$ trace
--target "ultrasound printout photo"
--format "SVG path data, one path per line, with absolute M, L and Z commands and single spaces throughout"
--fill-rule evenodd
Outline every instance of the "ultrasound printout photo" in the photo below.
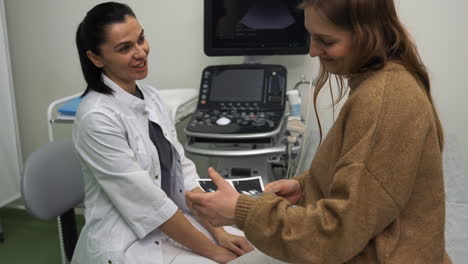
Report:
M 206 192 L 215 192 L 217 189 L 217 187 L 214 182 L 213 183 L 211 179 L 198 179 L 198 183 L 201 188 Z
M 262 193 L 264 188 L 263 182 L 261 176 L 257 176 L 253 177 L 246 178 L 230 179 L 225 179 L 230 184 L 240 193 L 248 195 L 258 195 Z M 213 183 L 211 179 L 198 179 L 198 183 L 201 188 L 206 192 L 213 192 L 217 190 L 217 186 Z
M 240 193 L 248 195 L 257 195 L 263 192 L 263 183 L 261 177 L 255 177 L 251 178 L 239 179 L 231 180 L 232 186 Z

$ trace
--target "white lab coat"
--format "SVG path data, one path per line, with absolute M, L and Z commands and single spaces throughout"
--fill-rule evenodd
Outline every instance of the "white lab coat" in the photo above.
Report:
M 86 264 L 97 263 L 139 263 L 162 264 L 162 247 L 167 238 L 157 228 L 174 214 L 178 208 L 186 211 L 185 192 L 196 187 L 198 176 L 193 162 L 185 157 L 183 148 L 177 139 L 174 124 L 157 91 L 152 87 L 142 84 L 137 84 L 144 96 L 142 100 L 128 93 L 103 74 L 103 81 L 115 92 L 110 96 L 91 91 L 82 99 L 73 127 L 73 142 L 80 156 L 85 186 L 85 216 L 86 222 L 81 232 L 73 258 L 72 263 Z M 174 147 L 172 178 L 175 177 L 171 189 L 172 196 L 168 197 L 161 187 L 161 172 L 158 153 L 149 136 L 148 119 L 160 125 L 165 137 Z

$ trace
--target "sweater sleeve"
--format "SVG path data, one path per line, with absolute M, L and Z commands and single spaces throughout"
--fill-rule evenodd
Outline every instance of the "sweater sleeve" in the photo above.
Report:
M 257 199 L 242 195 L 238 199 L 236 211 L 236 218 L 238 227 L 243 229 L 248 239 L 260 250 L 274 257 L 288 262 L 309 263 L 342 263 L 353 257 L 356 253 L 361 251 L 372 237 L 383 230 L 394 218 L 399 211 L 395 203 L 370 172 L 365 167 L 362 163 L 345 165 L 336 172 L 334 181 L 331 187 L 331 197 L 319 200 L 316 204 L 294 207 L 284 198 L 271 194 L 266 194 Z
M 239 197 L 236 209 L 236 224 L 243 229 L 246 236 L 258 249 L 276 258 L 292 263 L 343 263 L 351 259 L 362 251 L 370 241 L 385 230 L 399 215 L 401 210 L 411 195 L 420 160 L 420 155 L 426 143 L 427 135 L 433 122 L 431 111 L 426 98 L 417 91 L 408 93 L 403 89 L 381 89 L 381 93 L 370 97 L 362 96 L 341 114 L 342 119 L 330 133 L 337 140 L 324 141 L 322 148 L 324 155 L 315 163 L 327 169 L 317 172 L 313 165 L 310 177 L 320 177 L 332 168 L 331 182 L 323 198 L 316 201 L 307 200 L 302 206 L 293 206 L 284 198 L 271 194 L 266 194 L 257 199 L 244 196 Z M 301 175 L 298 179 L 305 192 L 314 191 L 309 185 L 310 180 Z M 334 163 L 329 155 L 336 144 L 340 145 L 338 158 Z M 396 94 L 385 94 L 388 90 Z
M 308 171 L 310 170 L 307 170 L 305 171 L 300 175 L 292 179 L 294 179 L 298 181 L 300 185 L 302 190 L 304 190 L 304 187 L 305 185 L 310 172 Z

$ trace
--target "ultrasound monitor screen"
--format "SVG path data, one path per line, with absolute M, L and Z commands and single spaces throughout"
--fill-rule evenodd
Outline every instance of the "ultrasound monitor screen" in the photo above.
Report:
M 304 25 L 304 16 L 303 11 L 298 9 L 299 0 L 204 0 L 209 3 L 205 10 L 205 51 L 209 55 L 257 55 L 280 54 L 305 54 L 308 50 L 308 39 Z
M 212 79 L 210 95 L 210 101 L 219 102 L 225 102 L 229 101 L 234 102 L 248 102 L 261 101 L 264 82 L 264 70 L 260 69 L 250 69 L 246 70 L 238 69 L 219 70 L 213 74 Z

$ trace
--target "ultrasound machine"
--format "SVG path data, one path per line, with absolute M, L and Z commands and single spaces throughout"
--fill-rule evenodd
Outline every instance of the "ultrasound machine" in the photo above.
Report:
M 197 107 L 185 129 L 188 140 L 184 147 L 188 153 L 216 158 L 218 162 L 216 168 L 226 178 L 261 176 L 267 182 L 284 177 L 286 171 L 291 164 L 291 156 L 298 152 L 299 144 L 291 144 L 286 129 L 288 121 L 287 100 L 287 69 L 281 65 L 276 65 L 247 62 L 243 64 L 215 65 L 206 67 L 202 72 Z M 204 0 L 204 51 L 209 56 L 247 56 L 248 60 L 257 56 L 303 54 L 308 53 L 308 38 L 304 25 L 304 12 L 297 8 L 301 0 Z

